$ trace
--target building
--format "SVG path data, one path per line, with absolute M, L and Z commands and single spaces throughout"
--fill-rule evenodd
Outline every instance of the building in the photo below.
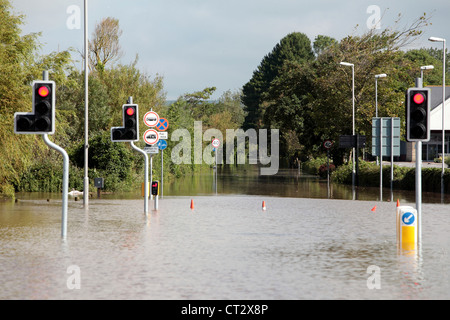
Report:
M 431 92 L 431 117 L 430 121 L 431 133 L 431 141 L 423 144 L 423 155 L 422 159 L 426 161 L 432 161 L 436 158 L 439 158 L 442 154 L 442 103 L 443 97 L 442 90 L 443 90 L 442 86 L 430 86 Z M 450 156 L 450 148 L 449 144 L 450 138 L 450 87 L 446 87 L 445 117 L 445 129 L 446 133 L 445 144 L 445 152 L 446 156 Z

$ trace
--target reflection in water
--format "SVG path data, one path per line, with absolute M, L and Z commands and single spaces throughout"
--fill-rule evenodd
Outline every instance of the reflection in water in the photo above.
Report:
M 240 167 L 226 166 L 219 169 L 219 174 L 216 183 L 213 171 L 187 176 L 165 184 L 165 194 L 180 196 L 211 195 L 215 193 L 222 194 L 265 195 L 271 196 L 301 198 L 342 199 L 348 200 L 379 201 L 380 197 L 379 188 L 367 187 L 357 187 L 355 193 L 355 198 L 353 195 L 352 186 L 343 185 L 332 183 L 328 184 L 326 179 L 321 179 L 315 176 L 304 174 L 295 169 L 280 169 L 278 174 L 274 176 L 259 176 L 259 169 L 255 166 L 248 166 Z M 415 191 L 393 190 L 392 195 L 390 190 L 385 190 L 383 200 L 389 202 L 398 199 L 402 202 L 415 202 Z M 423 203 L 441 203 L 441 195 L 436 193 L 423 193 Z M 445 203 L 450 203 L 450 195 L 445 195 Z
M 360 194 L 369 201 L 343 201 L 338 197 L 351 197 L 351 187 L 333 186 L 330 199 L 320 199 L 327 196 L 326 183 L 312 177 L 298 176 L 287 170 L 274 177 L 259 177 L 250 170 L 246 172 L 223 172 L 218 177 L 218 196 L 214 193 L 212 175 L 197 175 L 167 185 L 158 210 L 144 215 L 141 194 L 111 195 L 91 200 L 89 210 L 85 210 L 82 203 L 71 200 L 69 204 L 68 239 L 63 243 L 60 238 L 61 202 L 57 195 L 19 195 L 19 203 L 0 203 L 0 299 L 220 299 L 225 300 L 294 299 L 450 299 L 449 212 L 446 205 L 427 203 L 423 204 L 423 244 L 415 251 L 397 251 L 396 204 L 387 201 L 380 203 L 376 197 L 379 192 Z M 81 271 L 81 290 L 70 290 L 67 286 L 67 269 L 76 265 Z M 376 266 L 380 269 L 381 290 L 370 290 L 367 285 L 369 266 Z M 190 200 L 195 198 L 195 210 L 190 209 Z M 262 200 L 267 203 L 267 212 L 261 209 Z M 373 213 L 374 202 L 378 209 Z

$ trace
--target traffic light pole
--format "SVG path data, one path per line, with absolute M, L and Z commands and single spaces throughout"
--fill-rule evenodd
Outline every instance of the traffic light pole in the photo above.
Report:
M 149 161 L 147 153 L 142 150 L 134 145 L 134 142 L 131 142 L 131 144 L 132 148 L 140 153 L 144 156 L 145 162 L 145 171 L 144 190 L 144 209 L 146 215 L 149 211 L 148 207 L 149 189 L 148 170 L 149 172 Z
M 69 177 L 69 158 L 68 154 L 64 149 L 50 141 L 47 133 L 42 135 L 44 141 L 46 145 L 60 153 L 63 157 L 63 179 L 62 202 L 62 220 L 61 235 L 64 240 L 67 238 L 67 226 L 68 204 L 68 199 Z M 48 82 L 49 76 L 48 71 L 43 71 L 43 80 Z
M 421 244 L 422 234 L 422 141 L 417 141 L 416 144 L 416 182 L 415 180 L 416 188 L 416 206 L 418 218 L 418 224 L 417 222 L 418 230 L 418 240 Z M 416 88 L 423 88 L 423 83 L 421 78 L 416 78 Z
M 69 157 L 66 151 L 49 140 L 48 135 L 44 134 L 42 136 L 45 143 L 51 148 L 59 152 L 63 157 L 63 179 L 62 202 L 62 229 L 61 234 L 64 241 L 67 237 L 67 226 L 68 204 L 68 198 L 69 176 Z M 86 197 L 86 195 L 83 196 Z
M 145 214 L 148 214 L 149 210 L 148 200 L 149 196 L 148 197 L 149 191 L 149 182 L 148 178 L 149 168 L 149 159 L 147 153 L 143 150 L 135 146 L 134 142 L 130 142 L 132 148 L 143 155 L 145 160 L 145 164 L 144 191 L 144 210 Z M 130 96 L 128 100 L 128 104 L 133 104 L 133 97 Z

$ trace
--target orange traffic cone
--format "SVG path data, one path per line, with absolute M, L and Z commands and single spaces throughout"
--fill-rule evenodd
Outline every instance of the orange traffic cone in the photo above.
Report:
M 192 210 L 194 210 L 194 202 L 192 198 L 190 208 Z
M 398 198 L 397 203 L 397 207 L 400 207 L 400 202 Z
M 262 210 L 265 211 L 267 210 L 265 201 L 263 201 L 262 206 Z
M 375 208 L 371 208 L 373 209 L 370 211 L 375 212 L 376 212 L 377 206 L 373 207 Z

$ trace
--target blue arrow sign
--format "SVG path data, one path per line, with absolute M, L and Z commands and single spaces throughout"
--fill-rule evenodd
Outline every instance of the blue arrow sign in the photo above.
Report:
M 402 220 L 404 224 L 409 226 L 410 225 L 414 224 L 415 220 L 415 215 L 412 213 L 410 212 L 408 212 L 403 215 Z
M 160 150 L 164 150 L 166 149 L 168 145 L 166 140 L 159 140 L 158 144 L 157 142 L 157 146 L 158 146 Z

